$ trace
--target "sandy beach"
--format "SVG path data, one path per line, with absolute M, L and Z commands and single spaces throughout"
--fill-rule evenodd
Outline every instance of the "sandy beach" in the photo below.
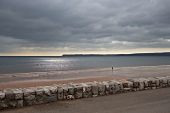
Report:
M 62 71 L 42 72 L 37 72 L 25 73 L 5 74 L 1 74 L 0 77 L 0 90 L 2 90 L 6 88 L 20 88 L 27 87 L 40 86 L 44 86 L 56 84 L 60 84 L 72 82 L 77 82 L 75 83 L 84 82 L 103 81 L 107 80 L 116 79 L 116 80 L 121 79 L 128 78 L 147 77 L 167 76 L 169 76 L 170 74 L 170 66 L 168 65 L 166 66 L 150 66 L 130 67 L 120 67 L 122 68 L 115 67 L 112 72 L 112 69 L 105 68 L 107 69 L 100 69 L 82 70 Z

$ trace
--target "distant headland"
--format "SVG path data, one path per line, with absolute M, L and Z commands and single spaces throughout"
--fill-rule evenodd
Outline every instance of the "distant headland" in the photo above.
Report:
M 65 54 L 61 55 L 64 57 L 67 56 L 71 57 L 69 56 L 170 56 L 170 52 L 164 52 L 162 53 L 141 53 L 127 54 Z

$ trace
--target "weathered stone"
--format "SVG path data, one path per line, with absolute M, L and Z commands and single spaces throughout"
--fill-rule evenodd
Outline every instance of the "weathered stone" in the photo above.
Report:
M 17 103 L 17 108 L 18 108 L 22 107 L 24 102 L 22 101 L 24 100 L 18 100 Z
M 143 78 L 140 79 L 142 80 L 144 84 L 144 88 L 147 89 L 148 87 L 148 81 L 150 80 Z
M 19 108 L 23 106 L 23 100 L 12 100 L 8 102 L 8 108 Z
M 105 84 L 101 83 L 99 83 L 98 86 L 98 94 L 101 96 L 105 95 L 105 91 L 106 87 Z
M 156 83 L 156 86 L 157 88 L 160 87 L 160 83 L 159 79 L 155 79 Z
M 63 97 L 65 101 L 67 98 L 67 97 L 69 94 L 68 86 L 64 86 L 63 89 L 63 95 L 65 97 Z
M 17 89 L 16 89 L 13 91 L 15 95 L 15 99 L 23 99 L 23 92 L 21 90 Z
M 44 99 L 45 104 L 46 103 L 53 102 L 57 101 L 57 95 L 56 94 L 52 94 L 48 96 L 45 96 Z
M 21 90 L 17 89 L 6 89 L 2 92 L 4 92 L 6 96 L 6 99 L 12 100 L 15 99 L 23 99 L 23 92 Z
M 143 80 L 140 80 L 139 78 L 139 90 L 144 90 L 144 84 Z
M 167 78 L 167 83 L 170 88 L 170 77 L 169 76 L 165 77 Z
M 92 96 L 94 97 L 98 96 L 98 91 L 99 89 L 97 84 L 96 83 L 92 83 Z
M 71 100 L 75 99 L 74 95 L 68 95 L 67 98 L 67 100 Z
M 155 78 L 148 78 L 149 81 L 151 81 L 151 85 L 149 86 L 154 87 L 159 87 L 159 80 Z
M 115 94 L 116 92 L 116 87 L 117 81 L 115 80 L 111 80 L 109 83 L 109 88 L 110 94 Z
M 156 87 L 152 87 L 152 89 L 156 89 Z
M 155 89 L 161 87 L 166 87 L 170 86 L 170 76 L 166 76 L 168 77 L 161 77 L 147 78 L 149 79 L 144 78 L 140 78 L 123 80 L 116 81 L 116 80 L 107 81 L 99 82 L 78 83 L 72 83 L 59 85 L 51 86 L 43 86 L 26 88 L 18 89 L 11 89 L 9 88 L 2 91 L 0 91 L 0 110 L 7 108 L 18 108 L 23 106 L 27 106 L 31 105 L 38 104 L 53 102 L 58 100 L 62 100 L 66 99 L 69 100 L 81 98 L 94 97 L 100 95 L 114 94 L 115 93 L 126 92 L 133 91 L 131 90 L 137 91 L 145 89 Z
M 121 81 L 123 88 L 123 92 L 127 92 L 132 91 L 133 87 L 133 82 L 129 81 L 122 79 L 124 80 L 119 80 L 120 83 Z
M 44 88 L 40 87 L 36 87 L 35 90 L 36 95 L 40 95 L 40 96 L 44 95 L 45 91 L 44 92 Z
M 23 104 L 25 105 L 23 106 L 31 106 L 36 104 L 36 100 L 35 99 L 33 100 L 24 100 Z
M 11 100 L 15 99 L 15 95 L 13 91 L 13 89 L 9 89 L 9 88 L 2 91 L 5 93 L 6 97 L 6 99 L 10 99 Z
M 105 93 L 106 95 L 110 94 L 110 92 L 109 81 L 103 81 L 105 82 L 101 82 L 105 85 Z
M 114 83 L 111 83 L 110 81 L 109 86 L 109 94 L 115 94 L 116 93 L 116 89 Z
M 35 99 L 35 95 L 30 95 L 28 96 L 24 96 L 24 100 L 29 101 L 34 100 Z
M 44 88 L 44 93 L 46 96 L 50 96 L 51 95 L 51 91 L 47 88 Z
M 116 93 L 120 93 L 123 92 L 123 86 L 121 82 L 116 81 L 115 84 Z
M 8 102 L 8 107 L 11 108 L 15 108 L 17 105 L 17 101 L 13 100 L 12 102 L 12 100 Z
M 83 86 L 79 84 L 75 84 L 73 85 L 74 87 L 74 96 L 77 100 L 78 99 L 83 97 Z
M 119 80 L 119 82 L 122 82 L 123 88 L 129 88 L 128 81 L 127 81 L 123 79 L 124 80 Z
M 143 90 L 145 85 L 144 84 L 143 80 L 137 79 L 129 79 L 127 80 L 133 83 L 133 90 L 135 91 L 139 90 Z
M 64 95 L 63 88 L 61 87 L 57 87 L 57 96 L 58 100 L 63 100 L 64 99 Z
M 23 88 L 22 90 L 24 94 L 24 96 L 36 95 L 35 94 L 35 90 L 34 90 L 31 88 Z
M 2 110 L 9 107 L 8 106 L 8 105 L 5 100 L 0 100 L 0 110 Z
M 31 88 L 26 88 L 22 89 L 22 90 L 24 94 L 24 101 L 23 102 L 24 106 L 30 106 L 36 104 L 36 93 L 35 92 L 36 88 L 30 87 Z
M 57 88 L 53 86 L 46 86 L 43 88 L 49 89 L 50 93 L 52 94 L 56 94 L 57 92 Z
M 0 92 L 0 100 L 4 99 L 5 97 L 5 93 L 1 91 Z
M 137 80 L 133 81 L 133 88 L 139 88 L 139 81 L 135 81 Z
M 43 87 L 39 86 L 40 87 L 36 87 L 35 90 L 36 95 L 35 96 L 35 104 L 40 104 L 45 103 L 45 96 L 46 98 L 45 89 Z M 49 90 L 48 91 L 49 93 Z
M 92 96 L 92 89 L 91 85 L 88 85 L 85 83 L 80 84 L 83 86 L 83 98 L 87 98 Z
M 68 86 L 68 91 L 69 95 L 74 95 L 74 87 L 72 86 Z
M 38 94 L 37 96 L 36 94 L 35 103 L 36 104 L 41 104 L 45 103 L 45 98 L 47 97 L 43 94 Z
M 167 87 L 168 85 L 168 79 L 165 77 L 157 77 L 155 78 L 159 79 L 160 87 Z

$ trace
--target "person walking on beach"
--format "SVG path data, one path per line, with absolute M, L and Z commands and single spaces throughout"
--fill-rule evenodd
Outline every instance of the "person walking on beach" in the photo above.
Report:
M 112 75 L 113 73 L 113 66 L 112 68 Z

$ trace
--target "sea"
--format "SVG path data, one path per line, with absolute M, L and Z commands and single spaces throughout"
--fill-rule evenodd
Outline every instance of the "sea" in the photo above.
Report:
M 50 56 L 46 56 L 40 57 L 41 56 L 32 57 L 34 56 L 20 57 L 9 57 L 1 56 L 0 59 L 0 74 L 22 73 L 37 72 L 43 72 L 58 71 L 77 70 L 96 69 L 120 67 L 127 67 L 146 66 L 153 66 L 166 65 L 170 65 L 170 56 L 59 56 L 54 57 Z

